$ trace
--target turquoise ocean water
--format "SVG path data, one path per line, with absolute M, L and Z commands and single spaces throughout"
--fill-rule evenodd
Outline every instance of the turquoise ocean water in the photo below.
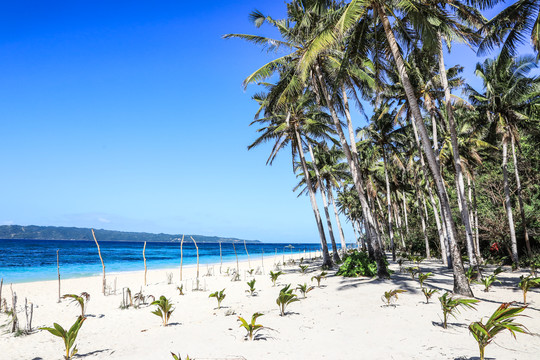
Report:
M 0 278 L 4 278 L 4 284 L 57 279 L 56 251 L 59 250 L 59 257 L 60 269 L 62 278 L 74 278 L 86 276 L 98 275 L 102 272 L 101 264 L 96 246 L 93 241 L 20 240 L 0 240 Z M 135 271 L 144 269 L 142 256 L 143 242 L 136 242 L 107 241 L 99 243 L 107 272 Z M 146 255 L 148 270 L 179 267 L 180 257 L 180 243 L 162 242 L 148 242 L 146 246 Z M 251 259 L 259 259 L 264 251 L 264 256 L 274 256 L 277 250 L 277 255 L 313 251 L 321 249 L 319 244 L 256 243 L 247 245 Z M 199 248 L 200 264 L 220 263 L 220 248 L 218 243 L 200 243 Z M 196 249 L 192 242 L 185 241 L 183 247 L 183 265 L 196 264 Z M 223 262 L 235 260 L 234 250 L 232 244 L 222 244 Z M 246 259 L 247 255 L 243 243 L 235 243 L 239 259 Z

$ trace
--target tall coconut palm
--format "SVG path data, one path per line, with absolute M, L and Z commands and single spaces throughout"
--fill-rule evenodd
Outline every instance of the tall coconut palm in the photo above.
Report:
M 401 150 L 399 147 L 399 138 L 404 136 L 399 129 L 394 129 L 394 119 L 397 114 L 389 112 L 389 107 L 383 104 L 375 113 L 369 126 L 364 127 L 361 131 L 361 136 L 377 151 L 377 155 L 381 157 L 383 161 L 383 166 L 386 190 L 387 210 L 387 217 L 388 231 L 393 260 L 395 261 L 396 257 L 394 240 L 392 212 L 392 195 L 390 189 L 389 168 L 390 166 L 389 161 L 403 171 L 403 165 L 400 156 Z
M 320 238 L 323 257 L 323 265 L 329 267 L 333 265 L 329 255 L 326 238 L 316 199 L 310 179 L 302 144 L 303 142 L 300 134 L 304 119 L 306 118 L 306 107 L 304 101 L 309 101 L 303 95 L 296 103 L 292 102 L 287 106 L 276 109 L 269 108 L 267 100 L 268 96 L 263 95 L 259 95 L 254 98 L 261 104 L 261 108 L 258 112 L 255 120 L 251 124 L 260 126 L 258 132 L 262 134 L 247 148 L 251 149 L 265 142 L 275 142 L 266 164 L 271 164 L 279 151 L 290 144 L 292 153 L 293 163 L 295 157 L 298 156 L 302 165 L 302 171 L 306 180 L 309 195 Z M 260 113 L 264 111 L 264 117 L 259 117 Z M 270 90 L 275 89 L 272 86 Z
M 503 179 L 505 195 L 505 208 L 508 220 L 510 233 L 511 252 L 514 263 L 517 267 L 519 261 L 515 228 L 510 195 L 508 169 L 508 144 L 511 143 L 515 170 L 516 182 L 520 185 L 519 172 L 516 165 L 517 157 L 515 150 L 515 144 L 519 142 L 519 129 L 525 127 L 530 120 L 528 114 L 536 103 L 531 100 L 536 98 L 540 90 L 540 78 L 534 76 L 530 77 L 529 73 L 536 65 L 533 58 L 526 56 L 517 58 L 499 57 L 493 60 L 489 58 L 482 63 L 477 64 L 475 74 L 483 80 L 483 89 L 478 91 L 471 87 L 467 87 L 471 103 L 476 106 L 480 114 L 486 117 L 494 134 L 501 134 Z M 526 226 L 521 194 L 518 193 L 519 202 L 522 213 L 523 226 Z M 528 236 L 526 236 L 527 251 L 530 252 L 530 246 Z
M 357 155 L 355 145 L 354 132 L 350 118 L 346 90 L 343 81 L 338 85 L 343 95 L 342 102 L 334 93 L 330 96 L 334 84 L 339 70 L 343 66 L 335 66 L 341 62 L 334 56 L 318 57 L 315 62 L 310 65 L 310 77 L 306 78 L 292 76 L 288 82 L 284 82 L 282 95 L 275 101 L 285 103 L 288 92 L 297 92 L 299 88 L 310 86 L 317 95 L 322 106 L 327 108 L 331 115 L 343 149 L 350 167 L 353 181 L 358 192 L 364 218 L 368 224 L 367 231 L 369 240 L 373 242 L 374 254 L 377 265 L 379 277 L 389 277 L 383 252 L 379 245 L 380 240 L 378 231 L 368 203 L 362 178 L 355 161 Z M 267 78 L 283 67 L 293 64 L 296 69 L 300 69 L 298 61 L 302 58 L 308 44 L 331 20 L 339 17 L 343 10 L 332 1 L 309 0 L 300 1 L 293 1 L 287 5 L 287 12 L 288 18 L 284 20 L 275 20 L 258 12 L 252 13 L 251 17 L 257 26 L 268 23 L 276 28 L 285 41 L 274 40 L 266 38 L 242 34 L 228 34 L 226 38 L 236 37 L 267 46 L 273 50 L 278 46 L 285 46 L 291 49 L 290 53 L 268 63 L 247 78 L 244 83 L 247 84 Z M 348 128 L 351 146 L 347 142 L 338 113 L 340 107 L 344 110 L 348 123 Z M 355 74 L 365 76 L 360 68 L 356 67 Z
M 451 215 L 452 213 L 448 196 L 424 122 L 418 100 L 415 94 L 415 90 L 409 78 L 401 50 L 399 46 L 393 26 L 399 27 L 401 23 L 400 18 L 396 18 L 392 25 L 388 15 L 405 14 L 414 11 L 420 6 L 423 11 L 422 17 L 432 22 L 435 21 L 440 23 L 451 22 L 446 13 L 432 9 L 428 7 L 423 7 L 421 3 L 410 1 L 353 0 L 347 7 L 338 23 L 338 28 L 341 34 L 347 32 L 372 12 L 376 14 L 383 27 L 389 49 L 399 73 L 400 80 L 404 87 L 413 118 L 420 134 L 421 143 L 431 172 L 435 183 L 443 211 L 450 242 L 454 277 L 454 292 L 472 297 L 472 292 L 466 278 L 459 249 L 457 245 L 455 224 Z M 321 34 L 305 55 L 302 62 L 305 70 L 318 59 L 323 52 L 327 50 L 329 45 L 336 41 L 336 33 L 332 30 Z
M 484 37 L 479 47 L 479 54 L 483 54 L 499 46 L 501 47 L 499 56 L 505 60 L 516 55 L 518 46 L 528 36 L 537 54 L 537 58 L 540 51 L 540 3 L 536 0 L 518 0 L 511 4 L 484 25 L 481 30 Z M 501 0 L 493 0 L 492 3 L 497 3 Z

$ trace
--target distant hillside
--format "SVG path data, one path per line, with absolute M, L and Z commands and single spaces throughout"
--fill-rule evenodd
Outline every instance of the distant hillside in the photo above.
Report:
M 4 225 L 0 227 L 0 239 L 20 239 L 43 240 L 93 240 L 90 228 L 63 227 L 45 226 L 36 226 Z M 98 241 L 132 241 L 165 242 L 179 241 L 182 235 L 164 234 L 162 233 L 158 234 L 139 232 L 127 232 L 98 229 L 94 229 Z M 234 238 L 227 238 L 214 236 L 190 235 L 185 234 L 187 240 L 191 236 L 198 242 L 202 243 L 219 242 L 242 242 L 245 240 Z M 258 240 L 246 240 L 247 243 L 258 243 Z

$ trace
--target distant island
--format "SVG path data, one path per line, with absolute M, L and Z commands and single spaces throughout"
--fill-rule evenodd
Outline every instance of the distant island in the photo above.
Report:
M 2 225 L 0 228 L 0 239 L 51 240 L 93 240 L 90 228 L 65 227 L 47 226 L 39 226 L 31 225 L 27 226 L 15 225 Z M 99 229 L 94 229 L 98 241 L 134 241 L 141 242 L 145 241 L 150 242 L 178 242 L 182 239 L 182 234 L 167 234 L 161 233 L 157 234 L 142 232 L 128 232 Z M 188 240 L 191 236 L 199 243 L 215 243 L 219 242 L 228 243 L 236 242 L 257 243 L 261 242 L 258 240 L 247 240 L 232 238 L 214 236 L 194 235 L 184 234 Z

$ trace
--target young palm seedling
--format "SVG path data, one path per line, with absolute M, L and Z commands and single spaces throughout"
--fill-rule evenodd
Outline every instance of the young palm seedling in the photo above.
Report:
M 277 299 L 276 298 L 276 302 L 279 307 L 281 312 L 281 316 L 285 316 L 285 312 L 286 306 L 294 302 L 299 301 L 297 297 L 297 295 L 293 294 L 293 289 L 290 289 L 291 284 L 287 284 L 283 289 L 281 289 Z
M 281 271 L 274 272 L 270 271 L 270 277 L 274 287 L 276 284 L 276 282 L 279 276 L 283 274 L 283 272 Z
M 171 354 L 174 360 L 182 360 L 182 357 L 181 359 L 180 353 L 176 354 L 171 352 Z M 190 358 L 187 354 L 185 360 L 190 360 Z
M 310 267 L 307 265 L 299 265 L 301 273 L 304 274 L 306 274 L 307 270 Z
M 78 303 L 81 309 L 81 316 L 84 317 L 85 315 L 86 305 L 90 298 L 90 296 L 87 292 L 83 292 L 79 295 L 73 294 L 66 294 L 62 296 L 63 299 L 70 298 L 73 303 Z
M 179 295 L 181 296 L 185 295 L 183 290 L 185 289 L 183 289 L 184 285 L 182 284 L 179 286 L 177 286 L 177 290 L 179 291 Z
M 524 277 L 523 274 L 520 278 L 519 287 L 522 289 L 523 293 L 523 301 L 526 306 L 527 302 L 527 293 L 530 288 L 540 286 L 540 277 L 534 278 L 532 278 L 530 274 L 526 277 Z
M 502 303 L 499 307 L 492 315 L 485 324 L 481 321 L 471 323 L 469 326 L 469 330 L 477 342 L 479 347 L 480 355 L 480 360 L 484 360 L 485 347 L 490 344 L 494 337 L 499 333 L 507 329 L 516 339 L 516 332 L 524 333 L 528 333 L 527 329 L 521 324 L 517 323 L 514 321 L 517 316 L 524 316 L 519 314 L 527 307 L 516 307 L 509 303 Z
M 320 287 L 320 283 L 322 278 L 323 280 L 326 276 L 328 274 L 324 271 L 322 271 L 321 274 L 317 275 L 318 276 L 313 276 L 311 279 L 312 282 L 314 278 L 316 281 L 317 279 L 317 286 Z
M 39 329 L 49 331 L 53 335 L 62 338 L 64 342 L 65 348 L 65 354 L 64 358 L 67 360 L 71 359 L 78 351 L 75 345 L 76 338 L 81 327 L 86 318 L 80 315 L 70 329 L 66 331 L 66 330 L 56 323 L 53 324 L 53 328 L 45 327 Z
M 156 310 L 152 311 L 152 315 L 153 314 L 162 318 L 163 326 L 167 326 L 171 315 L 174 310 L 171 303 L 169 301 L 166 297 L 162 295 L 159 299 L 152 302 L 151 305 L 155 305 L 157 306 Z
M 465 275 L 467 279 L 469 284 L 476 278 L 478 273 L 473 267 L 470 267 L 466 270 Z
M 218 305 L 218 309 L 220 309 L 221 305 L 221 303 L 224 299 L 226 296 L 225 292 L 224 294 L 225 289 L 224 289 L 220 291 L 217 291 L 209 295 L 209 297 L 214 297 L 217 299 Z
M 475 299 L 459 298 L 453 298 L 452 296 L 448 296 L 449 292 L 445 292 L 439 299 L 441 304 L 441 306 L 443 313 L 443 328 L 447 329 L 447 322 L 448 316 L 456 317 L 456 313 L 459 313 L 459 307 L 462 307 L 471 309 L 475 309 L 476 304 L 480 301 Z
M 421 286 L 421 288 L 423 288 L 423 284 L 428 278 L 433 276 L 434 275 L 430 272 L 424 274 L 424 273 L 419 272 L 418 275 L 418 279 Z
M 305 282 L 302 286 L 302 284 L 298 284 L 298 286 L 296 289 L 300 291 L 302 294 L 304 299 L 305 297 L 306 299 L 306 294 L 314 289 L 314 287 L 312 286 L 308 286 Z
M 476 283 L 483 284 L 485 288 L 484 291 L 485 292 L 489 292 L 490 289 L 494 282 L 497 282 L 502 283 L 498 280 L 497 275 L 494 271 L 494 273 L 484 278 Z
M 251 322 L 249 323 L 243 318 L 239 316 L 237 320 L 241 322 L 240 327 L 242 327 L 247 331 L 246 338 L 248 338 L 251 342 L 258 331 L 260 331 L 263 327 L 264 326 L 260 324 L 256 324 L 256 319 L 264 314 L 260 313 L 254 313 L 251 318 Z
M 247 282 L 247 284 L 249 288 L 247 291 L 249 292 L 251 296 L 254 296 L 255 294 L 255 284 L 256 280 L 255 279 L 251 279 L 253 280 Z
M 430 299 L 434 293 L 438 292 L 438 290 L 436 289 L 432 289 L 422 288 L 422 291 L 424 295 L 426 298 L 426 304 L 428 304 Z
M 381 298 L 386 304 L 386 306 L 388 306 L 392 303 L 391 302 L 397 301 L 398 297 L 398 294 L 403 293 L 408 291 L 406 290 L 399 289 L 395 289 L 390 291 L 385 292 Z
M 417 267 L 408 267 L 405 269 L 411 276 L 412 280 L 414 280 L 416 275 L 419 271 L 419 268 Z

